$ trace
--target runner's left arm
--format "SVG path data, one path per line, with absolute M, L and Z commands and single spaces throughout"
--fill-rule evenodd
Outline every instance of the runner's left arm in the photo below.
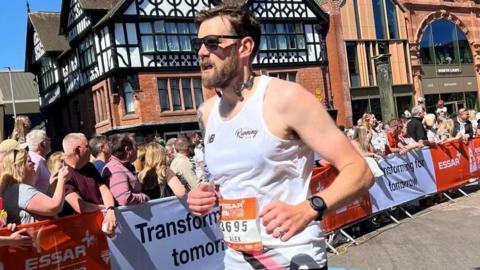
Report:
M 303 142 L 338 169 L 339 173 L 334 182 L 327 188 L 316 194 L 322 197 L 328 207 L 325 213 L 330 212 L 346 205 L 366 192 L 373 183 L 373 176 L 362 156 L 357 152 L 347 138 L 337 127 L 324 108 L 310 92 L 295 84 L 289 84 L 288 89 L 275 94 L 275 111 L 287 129 L 298 135 Z M 290 205 L 277 201 L 273 202 L 265 207 L 260 214 L 268 234 L 273 232 L 277 228 L 286 233 L 281 235 L 272 235 L 286 241 L 294 235 L 302 231 L 318 214 L 310 205 L 309 201 L 305 201 L 297 205 Z

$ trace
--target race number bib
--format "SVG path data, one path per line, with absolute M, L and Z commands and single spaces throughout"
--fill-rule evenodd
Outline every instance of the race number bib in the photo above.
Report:
M 259 251 L 263 249 L 263 245 L 261 240 L 259 223 L 257 221 L 257 201 L 255 197 L 248 198 L 245 198 L 233 200 L 221 199 L 219 201 L 221 208 L 220 227 L 223 232 L 224 240 L 229 246 L 231 248 L 238 251 Z

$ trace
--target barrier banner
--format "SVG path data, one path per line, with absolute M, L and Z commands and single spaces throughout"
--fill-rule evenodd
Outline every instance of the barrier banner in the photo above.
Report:
M 103 269 L 110 269 L 109 263 L 110 255 L 105 234 L 100 230 L 103 217 L 101 212 L 93 213 L 59 219 L 51 221 L 46 221 L 20 226 L 18 228 L 27 228 L 28 235 L 32 237 L 34 241 L 34 246 L 25 250 L 3 247 L 0 248 L 0 269 L 23 269 L 27 270 L 36 269 L 68 269 L 72 270 Z M 6 236 L 12 233 L 8 230 L 4 229 L 0 231 L 0 235 Z
M 326 214 L 322 220 L 322 228 L 325 234 L 326 233 L 330 232 L 368 216 L 372 213 L 372 209 L 368 193 L 362 196 L 362 197 L 345 207 L 338 209 L 333 213 Z M 314 170 L 310 184 L 310 190 L 312 194 L 328 187 L 335 179 L 338 174 L 338 171 L 332 167 L 323 167 Z
M 436 192 L 435 174 L 433 170 L 432 158 L 429 149 L 412 151 L 402 155 L 392 155 L 385 159 L 380 160 L 379 165 L 385 176 L 375 178 L 375 183 L 369 190 L 370 197 L 372 208 L 372 212 L 375 213 L 422 197 Z
M 456 142 L 440 145 L 430 148 L 435 173 L 435 177 L 437 185 L 437 192 L 442 192 L 452 188 L 460 186 L 468 182 L 471 174 L 470 169 L 468 150 L 469 148 L 462 142 Z
M 469 141 L 468 145 L 468 149 L 469 166 L 470 178 L 476 178 L 480 177 L 480 139 L 474 139 Z
M 222 235 L 217 226 L 219 211 L 218 209 L 203 217 L 193 216 L 187 209 L 186 202 L 173 198 L 154 200 L 144 204 L 117 209 L 116 214 L 118 225 L 115 238 L 109 239 L 108 244 L 112 253 L 111 260 L 112 269 L 223 269 L 224 252 L 227 247 L 222 240 Z

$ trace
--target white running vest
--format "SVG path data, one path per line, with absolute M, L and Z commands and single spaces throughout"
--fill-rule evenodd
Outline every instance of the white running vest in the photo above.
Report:
M 215 102 L 208 119 L 205 138 L 205 162 L 215 184 L 220 185 L 220 192 L 224 199 L 238 199 L 246 197 L 256 197 L 259 205 L 258 214 L 265 205 L 276 199 L 293 205 L 303 202 L 309 195 L 309 186 L 313 163 L 313 151 L 300 140 L 283 140 L 272 134 L 268 129 L 265 123 L 263 109 L 264 98 L 266 90 L 271 78 L 266 76 L 261 76 L 254 93 L 245 103 L 239 114 L 227 121 L 222 120 L 219 114 L 220 97 Z M 323 235 L 318 222 L 312 222 L 303 232 L 293 237 L 287 242 L 283 242 L 267 234 L 263 225 L 261 225 L 261 235 L 264 246 L 272 249 L 310 244 L 317 241 L 324 241 Z

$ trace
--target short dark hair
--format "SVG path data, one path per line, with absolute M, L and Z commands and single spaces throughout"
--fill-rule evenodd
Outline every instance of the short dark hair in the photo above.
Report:
M 189 151 L 190 144 L 191 144 L 188 138 L 184 136 L 179 136 L 175 142 L 175 148 L 177 152 L 184 153 L 188 153 Z
M 227 4 L 221 4 L 213 8 L 200 11 L 196 16 L 195 21 L 197 28 L 205 21 L 219 16 L 227 18 L 231 25 L 233 29 L 234 33 L 230 33 L 239 36 L 248 36 L 252 38 L 255 44 L 254 45 L 253 52 L 251 58 L 252 61 L 259 50 L 261 34 L 261 29 L 260 24 L 257 19 L 253 16 L 246 6 L 239 4 L 229 3 Z
M 93 137 L 89 140 L 89 147 L 92 155 L 96 158 L 101 151 L 101 147 L 106 143 L 108 143 L 108 140 L 106 136 L 102 135 L 98 135 Z
M 125 148 L 128 147 L 133 148 L 134 144 L 132 140 L 128 134 L 122 133 L 120 134 L 115 134 L 110 136 L 109 139 L 109 145 L 112 152 L 112 155 L 120 159 L 124 159 L 126 157 L 126 153 Z

